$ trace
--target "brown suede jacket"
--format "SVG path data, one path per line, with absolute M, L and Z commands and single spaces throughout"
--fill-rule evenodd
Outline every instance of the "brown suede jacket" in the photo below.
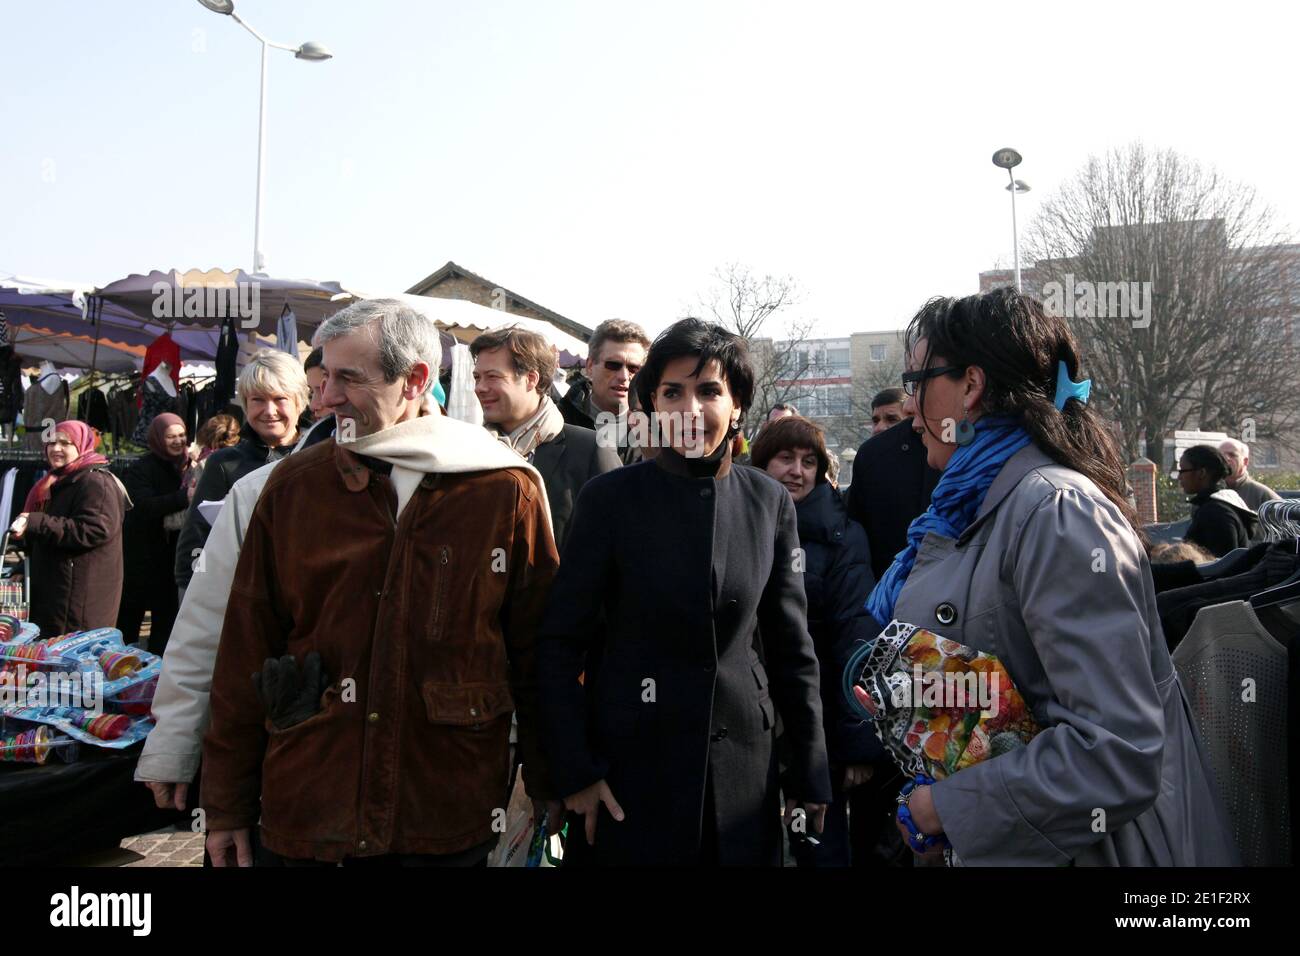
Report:
M 395 523 L 396 495 L 391 480 L 330 439 L 290 457 L 271 474 L 252 516 L 235 574 L 213 677 L 210 726 L 203 751 L 202 804 L 211 830 L 251 827 L 261 820 L 262 841 L 271 851 L 290 857 L 329 860 L 388 853 L 445 854 L 476 847 L 493 837 L 494 810 L 506 807 L 511 713 L 517 709 L 525 788 L 537 800 L 553 796 L 536 730 L 535 635 L 559 561 L 535 477 L 521 468 L 425 476 Z M 300 662 L 315 649 L 331 681 L 317 714 L 283 731 L 272 728 L 250 679 L 268 657 L 292 654 Z

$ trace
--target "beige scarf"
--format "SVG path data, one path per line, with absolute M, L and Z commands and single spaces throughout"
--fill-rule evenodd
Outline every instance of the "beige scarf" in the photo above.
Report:
M 561 433 L 565 423 L 561 412 L 548 395 L 543 395 L 537 412 L 512 431 L 506 434 L 499 426 L 494 424 L 489 426 L 500 441 L 511 448 L 526 460 L 531 460 L 531 456 L 539 446 L 552 440 Z
M 437 414 L 429 414 L 402 422 L 376 433 L 343 443 L 343 447 L 354 453 L 386 461 L 393 466 L 392 480 L 399 499 L 399 514 L 424 474 L 457 473 L 515 468 L 531 472 L 544 502 L 549 523 L 549 504 L 543 479 L 533 467 L 479 426 Z

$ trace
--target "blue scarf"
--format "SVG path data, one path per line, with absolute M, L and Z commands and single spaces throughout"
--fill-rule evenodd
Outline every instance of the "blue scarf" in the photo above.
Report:
M 928 532 L 955 539 L 972 523 L 992 482 L 1009 458 L 1031 442 L 1029 435 L 1014 417 L 986 417 L 974 422 L 975 436 L 969 444 L 957 447 L 934 490 L 929 508 L 912 522 L 907 533 L 908 544 L 896 557 L 867 599 L 866 608 L 881 630 L 891 621 L 896 603 L 913 566 L 921 543 Z

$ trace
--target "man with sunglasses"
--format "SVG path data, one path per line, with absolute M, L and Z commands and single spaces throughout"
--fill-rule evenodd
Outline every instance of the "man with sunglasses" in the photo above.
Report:
M 557 401 L 565 422 L 596 430 L 596 417 L 602 412 L 624 418 L 628 411 L 632 380 L 643 364 L 651 341 L 641 326 L 626 320 L 610 319 L 597 326 L 589 343 L 584 375 L 571 384 L 567 393 Z M 625 464 L 632 461 L 637 450 L 629 444 L 623 444 L 616 450 Z M 618 429 L 617 434 L 625 434 L 625 429 Z M 606 434 L 616 434 L 612 428 Z

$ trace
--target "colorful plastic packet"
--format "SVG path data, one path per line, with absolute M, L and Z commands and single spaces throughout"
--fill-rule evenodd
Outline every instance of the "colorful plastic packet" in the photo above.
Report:
M 134 686 L 156 680 L 162 669 L 162 659 L 156 655 L 124 645 L 121 632 L 115 628 L 98 628 L 62 636 L 47 642 L 47 653 L 65 660 L 71 659 L 87 677 L 97 673 L 102 679 L 101 693 L 106 698 L 115 698 Z
M 54 731 L 49 727 L 44 725 L 6 736 L 0 736 L 0 761 L 24 763 L 45 764 L 52 753 L 57 753 L 64 762 L 71 762 L 76 760 L 79 754 L 78 742 Z
M 123 715 L 100 714 L 78 708 L 64 707 L 25 707 L 9 706 L 0 708 L 0 716 L 16 720 L 38 723 L 54 728 L 83 743 L 113 749 L 124 749 L 144 739 L 154 727 L 152 718 Z

